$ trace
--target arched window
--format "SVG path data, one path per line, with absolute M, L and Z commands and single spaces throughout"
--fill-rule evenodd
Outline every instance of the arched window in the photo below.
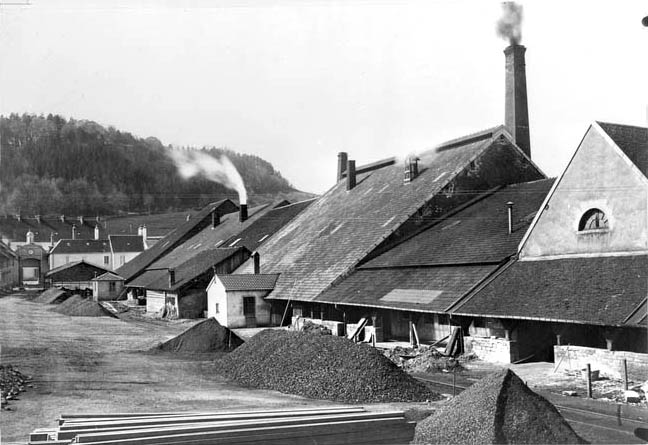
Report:
M 607 217 L 604 212 L 597 208 L 593 208 L 585 212 L 580 221 L 578 231 L 584 231 L 601 229 L 605 229 L 609 228 L 608 223 Z

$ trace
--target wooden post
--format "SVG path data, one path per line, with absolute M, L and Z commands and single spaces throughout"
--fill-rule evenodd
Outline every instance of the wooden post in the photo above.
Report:
M 623 359 L 624 375 L 624 388 L 627 392 L 628 388 L 628 379 L 627 360 L 625 359 Z
M 453 398 L 456 394 L 456 367 L 453 367 Z
M 417 331 L 415 323 L 412 323 L 413 335 L 414 333 L 415 347 L 419 348 L 418 347 L 420 346 L 420 342 Z
M 591 365 L 589 364 L 587 364 L 587 396 L 588 398 L 592 398 L 592 390 L 591 371 Z
M 412 347 L 414 346 L 413 332 L 412 327 L 413 324 L 411 318 L 411 314 L 408 327 L 409 325 L 409 342 Z

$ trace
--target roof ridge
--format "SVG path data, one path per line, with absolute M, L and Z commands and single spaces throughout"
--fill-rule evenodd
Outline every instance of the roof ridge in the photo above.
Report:
M 600 125 L 612 125 L 622 127 L 626 127 L 639 129 L 644 130 L 648 130 L 648 127 L 641 126 L 628 124 L 622 124 L 611 122 L 600 121 L 596 120 L 595 122 Z
M 490 138 L 499 131 L 505 129 L 504 125 L 499 125 L 488 128 L 472 133 L 467 134 L 460 137 L 445 141 L 429 149 L 424 150 L 427 151 L 425 152 L 434 150 L 436 151 L 440 150 L 453 148 L 459 146 L 464 145 L 470 142 L 474 142 L 475 139 L 485 139 Z

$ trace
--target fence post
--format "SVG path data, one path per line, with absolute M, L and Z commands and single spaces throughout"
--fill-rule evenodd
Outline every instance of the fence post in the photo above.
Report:
M 592 398 L 592 390 L 591 371 L 591 366 L 588 362 L 587 367 L 587 396 L 588 398 Z
M 628 388 L 628 379 L 627 360 L 625 359 L 623 359 L 624 375 L 624 388 L 627 392 Z

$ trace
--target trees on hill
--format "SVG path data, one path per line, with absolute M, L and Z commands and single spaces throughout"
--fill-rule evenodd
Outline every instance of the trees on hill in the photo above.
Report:
M 200 206 L 215 200 L 236 197 L 236 192 L 201 177 L 185 180 L 180 177 L 173 162 L 167 154 L 169 148 L 153 137 L 142 139 L 112 127 L 106 128 L 92 121 L 68 119 L 55 115 L 12 114 L 0 117 L 0 205 L 5 213 L 39 214 L 43 215 L 56 213 L 94 215 L 116 214 L 122 211 L 154 211 L 177 210 Z M 270 163 L 254 155 L 239 154 L 229 150 L 216 148 L 202 148 L 213 156 L 227 155 L 243 177 L 249 194 L 291 192 L 293 188 Z

